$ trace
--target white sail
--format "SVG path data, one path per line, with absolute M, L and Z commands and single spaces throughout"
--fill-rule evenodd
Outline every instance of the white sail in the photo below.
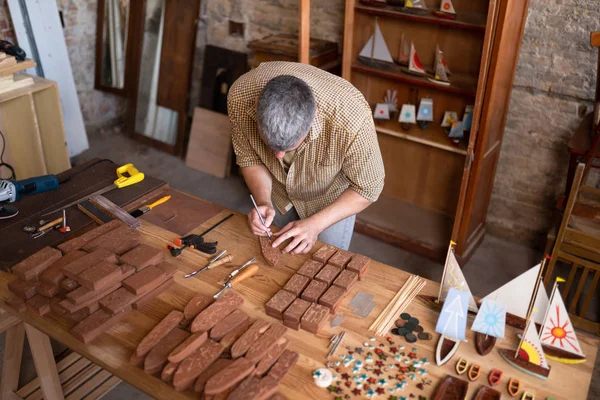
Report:
M 447 82 L 449 81 L 445 66 L 444 64 L 443 53 L 439 47 L 440 46 L 436 46 L 435 69 L 434 74 L 435 72 L 435 79 L 440 81 Z
M 360 53 L 360 56 L 366 58 L 372 58 L 376 60 L 392 63 L 394 63 L 393 59 L 390 53 L 386 44 L 378 23 L 375 23 L 375 33 L 371 36 L 366 44 Z
M 450 249 L 448 255 L 443 276 L 443 282 L 441 282 L 442 287 L 439 301 L 444 302 L 450 289 L 451 288 L 455 288 L 464 292 L 467 292 L 469 296 L 469 309 L 474 312 L 478 312 L 478 308 L 468 285 L 452 249 Z
M 427 9 L 427 7 L 424 0 L 406 0 L 405 5 L 406 8 L 410 8 Z
M 538 274 L 541 264 L 538 264 L 488 295 L 482 299 L 489 299 L 496 300 L 506 304 L 506 312 L 522 318 L 526 318 L 529 304 L 536 284 Z M 548 304 L 548 296 L 544 288 L 541 284 L 534 305 L 534 309 L 532 315 L 534 321 L 541 324 Z
M 484 299 L 472 325 L 472 330 L 483 334 L 493 336 L 497 338 L 504 338 L 505 328 L 506 306 L 498 301 L 488 299 Z
M 416 124 L 416 109 L 414 105 L 406 104 L 404 104 L 401 109 L 401 111 L 399 117 L 399 122 L 403 123 L 407 123 Z
M 543 344 L 580 356 L 584 355 L 583 353 L 561 296 L 556 285 L 551 295 L 550 304 L 547 311 L 546 316 L 543 322 L 540 334 L 540 338 Z
M 440 11 L 451 14 L 456 14 L 456 13 L 451 0 L 442 0 L 440 7 Z
M 538 365 L 544 368 L 548 369 L 548 365 L 535 327 L 535 324 L 530 321 L 527 325 L 518 353 L 518 357 L 536 365 Z
M 413 42 L 411 42 L 411 47 L 409 63 L 409 70 L 420 74 L 425 74 L 425 71 L 420 61 Z
M 377 103 L 373 116 L 374 119 L 380 119 L 389 120 L 390 118 L 390 108 L 389 104 L 385 103 Z

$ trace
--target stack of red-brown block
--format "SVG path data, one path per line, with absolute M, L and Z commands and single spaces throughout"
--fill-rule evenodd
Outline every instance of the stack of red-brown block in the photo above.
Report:
M 41 316 L 51 312 L 75 324 L 70 333 L 86 344 L 119 321 L 130 309 L 140 307 L 164 291 L 173 281 L 176 266 L 163 261 L 163 251 L 139 243 L 141 234 L 118 220 L 114 220 L 60 245 L 57 249 L 46 247 L 13 267 L 12 271 L 18 278 L 7 285 L 13 294 L 8 304 L 21 311 L 27 309 Z
M 283 325 L 259 319 L 253 320 L 245 313 L 237 308 L 244 304 L 241 296 L 233 291 L 228 291 L 214 302 L 211 296 L 197 295 L 191 299 L 183 311 L 172 311 L 143 338 L 131 357 L 131 363 L 143 369 L 147 373 L 159 377 L 178 391 L 193 390 L 198 393 L 203 393 L 205 398 L 234 399 L 278 399 L 286 398 L 277 392 L 279 383 L 300 357 L 297 353 L 286 349 L 289 340 L 285 337 L 287 330 Z
M 275 294 L 265 305 L 267 315 L 282 320 L 285 326 L 298 330 L 300 328 L 316 334 L 326 321 L 329 314 L 337 311 L 343 299 L 356 283 L 367 272 L 370 262 L 369 258 L 338 249 L 329 245 L 325 245 L 313 254 L 312 259 L 305 262 L 280 291 Z

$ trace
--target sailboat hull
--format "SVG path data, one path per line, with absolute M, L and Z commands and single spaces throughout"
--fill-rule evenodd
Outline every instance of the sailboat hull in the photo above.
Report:
M 546 358 L 563 363 L 568 364 L 574 364 L 585 363 L 587 360 L 585 356 L 581 355 L 577 355 L 554 347 L 548 346 L 542 343 L 542 347 Z
M 431 398 L 433 400 L 462 400 L 466 399 L 468 388 L 468 382 L 458 378 L 448 375 L 437 386 L 433 395 Z
M 489 388 L 485 386 L 481 386 L 479 390 L 473 398 L 473 400 L 500 400 L 501 398 L 501 393 L 493 389 Z
M 486 335 L 476 331 L 475 340 L 475 345 L 477 352 L 481 355 L 486 355 L 490 353 L 494 347 L 496 341 L 496 337 L 490 335 Z
M 396 65 L 393 63 L 389 63 L 387 62 L 369 58 L 362 56 L 358 55 L 358 61 L 370 67 L 376 68 L 389 69 L 395 69 Z
M 499 348 L 498 351 L 504 360 L 506 361 L 514 367 L 519 370 L 543 380 L 547 380 L 550 372 L 550 368 L 547 369 L 516 357 L 515 356 L 515 350 Z
M 429 81 L 436 84 L 444 86 L 450 86 L 450 82 L 438 80 L 432 78 L 428 78 Z
M 453 340 L 441 334 L 436 348 L 436 352 L 435 356 L 437 365 L 441 366 L 448 362 L 454 355 L 459 347 L 461 342 Z
M 443 19 L 454 20 L 456 19 L 456 15 L 455 14 L 447 13 L 440 11 L 433 11 L 433 14 L 438 17 Z

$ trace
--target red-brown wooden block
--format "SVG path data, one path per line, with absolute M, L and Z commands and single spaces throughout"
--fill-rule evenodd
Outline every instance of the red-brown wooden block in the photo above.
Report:
M 87 253 L 80 251 L 75 250 L 68 253 L 48 267 L 45 271 L 41 273 L 39 277 L 40 281 L 50 284 L 59 285 L 65 277 L 64 273 L 62 271 L 62 267 L 86 255 Z
M 99 300 L 99 304 L 102 309 L 112 314 L 116 314 L 122 311 L 126 308 L 132 304 L 140 297 L 132 293 L 124 288 L 122 287 L 104 297 Z
M 80 285 L 86 288 L 98 291 L 115 284 L 121 281 L 123 273 L 119 266 L 111 262 L 103 261 L 87 269 L 79 274 L 76 279 Z
M 173 310 L 158 323 L 142 340 L 138 345 L 136 349 L 136 354 L 139 356 L 145 355 L 174 328 L 183 320 L 183 313 Z
M 103 310 L 98 310 L 80 322 L 71 330 L 71 334 L 84 343 L 87 344 L 94 340 L 98 336 L 103 333 L 104 333 L 126 316 L 126 315 L 131 309 L 130 307 L 118 314 L 113 315 Z
M 99 226 L 75 238 L 65 242 L 57 246 L 59 250 L 66 254 L 81 248 L 89 242 L 115 229 L 120 226 L 125 226 L 120 220 L 115 219 L 105 224 Z
M 327 318 L 330 314 L 330 310 L 326 307 L 315 303 L 313 303 L 306 312 L 303 316 L 301 320 L 301 325 L 302 329 L 315 334 L 319 332 L 318 331 L 324 324 L 327 320 Z
M 311 280 L 311 279 L 303 275 L 299 274 L 294 274 L 288 281 L 283 288 L 284 290 L 288 291 L 298 297 L 307 286 Z
M 81 257 L 62 267 L 62 270 L 65 275 L 70 278 L 76 280 L 79 274 L 97 264 L 104 261 L 111 262 L 116 264 L 117 258 L 115 254 L 104 249 L 99 249 Z
M 43 316 L 50 312 L 50 299 L 46 297 L 37 294 L 25 302 L 28 309 L 37 314 Z
M 166 261 L 162 261 L 157 264 L 156 265 L 157 268 L 163 271 L 166 276 L 170 277 L 174 275 L 178 269 L 177 265 L 171 263 Z
M 343 268 L 348 264 L 352 257 L 352 253 L 349 252 L 344 250 L 339 249 L 329 260 L 328 263 L 329 264 L 333 265 L 339 268 Z
M 121 283 L 118 282 L 113 285 L 103 289 L 97 291 L 83 287 L 80 287 L 71 292 L 67 293 L 65 296 L 70 303 L 74 305 L 80 305 L 94 300 L 96 301 L 121 287 Z
M 132 229 L 127 226 L 121 226 L 99 237 L 84 245 L 82 249 L 89 252 L 99 249 L 104 249 L 118 255 L 122 255 L 135 247 L 141 238 L 141 234 L 137 231 Z
M 320 298 L 318 303 L 329 308 L 333 313 L 337 309 L 344 297 L 346 293 L 345 289 L 335 286 L 331 286 Z
M 342 270 L 336 266 L 328 264 L 315 276 L 315 280 L 325 282 L 329 287 Z
M 52 264 L 62 257 L 62 253 L 58 250 L 50 247 L 46 247 L 34 254 L 12 267 L 12 273 L 19 277 L 21 279 L 27 281 L 38 278 L 39 275 Z
M 150 266 L 136 273 L 122 282 L 124 287 L 126 288 L 136 295 L 141 295 L 153 289 L 166 279 L 164 272 L 154 266 Z
M 41 284 L 39 281 L 35 280 L 26 281 L 19 278 L 9 282 L 8 287 L 11 292 L 16 296 L 24 300 L 28 300 L 36 294 L 36 287 Z
M 285 350 L 271 369 L 267 375 L 279 382 L 282 380 L 292 367 L 295 365 L 299 358 L 299 353 L 289 350 Z
M 174 283 L 174 279 L 171 277 L 157 287 L 153 290 L 145 294 L 138 300 L 133 304 L 133 308 L 137 310 L 144 306 L 150 302 L 162 293 L 169 289 L 170 286 Z
M 359 277 L 358 273 L 346 269 L 341 272 L 339 276 L 334 280 L 333 285 L 341 288 L 348 292 L 352 289 L 357 282 Z
M 135 267 L 138 272 L 148 266 L 157 264 L 163 260 L 163 252 L 160 250 L 150 246 L 143 244 L 141 244 L 124 254 L 119 258 L 120 262 Z
M 269 349 L 261 359 L 258 364 L 256 370 L 256 375 L 264 375 L 271 367 L 277 360 L 285 350 L 288 344 L 288 340 L 284 337 L 282 337 Z
M 70 278 L 66 278 L 61 281 L 60 287 L 67 293 L 71 292 L 80 287 L 80 286 L 76 280 Z
M 51 298 L 56 296 L 60 291 L 60 285 L 50 284 L 43 282 L 38 286 L 36 287 L 35 292 L 45 297 Z
M 361 279 L 367 271 L 369 267 L 371 259 L 365 256 L 358 254 L 353 254 L 352 259 L 347 266 L 348 270 L 355 272 L 359 274 L 359 279 Z
M 93 308 L 88 307 L 84 307 L 74 313 L 72 313 L 67 309 L 61 305 L 62 300 L 58 298 L 51 300 L 50 305 L 51 311 L 55 314 L 71 322 L 77 323 L 81 321 L 87 317 L 92 313 Z M 98 310 L 94 310 L 94 312 Z
M 308 309 L 310 307 L 311 303 L 305 300 L 298 298 L 291 304 L 283 314 L 284 325 L 291 327 L 296 330 L 298 330 L 298 324 L 300 323 L 301 319 L 304 314 Z M 285 323 L 287 320 L 288 324 Z
M 322 294 L 324 293 L 328 286 L 327 283 L 320 281 L 316 280 L 312 280 L 304 291 L 301 296 L 302 299 L 311 302 L 316 303 Z
M 285 290 L 281 289 L 265 304 L 265 308 L 266 314 L 274 318 L 279 319 L 283 319 L 283 313 L 292 302 L 296 299 L 296 295 L 293 294 Z
M 303 275 L 309 278 L 313 279 L 315 275 L 319 272 L 324 265 L 324 263 L 316 260 L 307 260 L 300 268 L 297 272 L 298 274 Z
M 10 295 L 12 296 L 7 300 L 7 304 L 14 309 L 20 312 L 24 312 L 27 308 L 24 300 L 14 295 Z
M 312 258 L 324 264 L 327 263 L 330 258 L 336 253 L 337 249 L 337 248 L 327 244 L 324 244 L 320 249 L 313 254 Z

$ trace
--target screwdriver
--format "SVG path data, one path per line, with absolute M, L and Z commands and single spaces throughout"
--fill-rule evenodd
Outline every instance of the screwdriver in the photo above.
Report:
M 235 284 L 241 283 L 244 280 L 253 276 L 258 272 L 259 268 L 257 264 L 250 265 L 229 281 L 223 285 L 223 288 L 213 296 L 215 300 L 219 298 L 226 290 L 230 288 Z
M 184 278 L 188 278 L 193 276 L 205 270 L 210 270 L 218 266 L 231 262 L 233 259 L 233 255 L 230 254 L 224 257 L 223 256 L 227 250 L 223 250 L 209 261 L 207 265 L 200 269 L 192 272 L 184 276 Z

